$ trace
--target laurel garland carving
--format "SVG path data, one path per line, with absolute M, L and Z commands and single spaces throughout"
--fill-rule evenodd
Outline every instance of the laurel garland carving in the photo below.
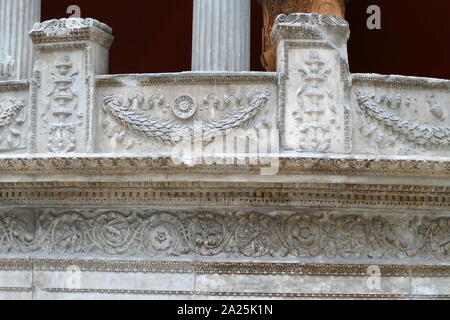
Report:
M 22 110 L 26 107 L 27 103 L 23 100 L 19 101 L 18 99 L 0 99 L 0 152 L 11 151 L 19 149 L 22 144 L 23 140 L 23 134 L 19 128 L 22 127 L 25 122 L 26 117 L 25 115 L 21 116 Z
M 199 140 L 205 142 L 210 142 L 216 137 L 224 134 L 229 130 L 235 130 L 244 127 L 253 121 L 267 105 L 270 94 L 268 89 L 251 92 L 248 96 L 249 103 L 241 109 L 225 118 L 207 123 L 197 126 L 194 124 L 180 124 L 172 122 L 150 119 L 135 109 L 124 106 L 124 100 L 123 96 L 115 94 L 106 96 L 104 99 L 103 111 L 115 121 L 136 134 L 152 139 L 163 144 L 175 144 L 188 137 L 194 140 Z
M 356 90 L 357 99 L 360 106 L 366 116 L 388 128 L 394 132 L 404 136 L 407 141 L 422 146 L 433 146 L 435 147 L 450 146 L 450 127 L 436 127 L 423 125 L 405 120 L 383 111 L 373 99 L 369 95 L 366 91 L 360 90 Z
M 269 214 L 254 212 L 228 212 L 224 213 L 208 212 L 191 213 L 187 212 L 155 212 L 147 210 L 83 210 L 61 211 L 46 209 L 34 212 L 35 219 L 26 219 L 23 214 L 5 212 L 0 215 L 0 254 L 5 255 L 12 253 L 32 253 L 56 255 L 61 254 L 96 254 L 105 256 L 180 256 L 184 255 L 215 256 L 221 255 L 256 258 L 272 257 L 323 258 L 343 258 L 352 260 L 393 258 L 397 259 L 414 258 L 427 258 L 450 261 L 450 217 L 445 216 L 437 217 L 426 215 L 402 216 L 377 216 L 369 217 L 359 214 L 348 214 L 324 211 L 276 212 Z

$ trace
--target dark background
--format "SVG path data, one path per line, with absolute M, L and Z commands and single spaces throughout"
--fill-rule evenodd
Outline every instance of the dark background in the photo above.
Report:
M 449 19 L 450 7 L 450 0 L 351 0 L 347 5 L 347 19 L 350 23 L 352 34 L 349 46 L 351 72 L 393 74 L 430 77 L 450 79 L 450 23 Z M 146 0 L 113 1 L 101 0 L 42 0 L 42 20 L 67 17 L 66 10 L 68 6 L 74 4 L 81 7 L 83 17 L 96 18 L 112 27 L 115 38 L 110 54 L 110 73 L 151 73 L 189 71 L 191 63 L 192 0 Z M 261 47 L 262 11 L 256 0 L 252 0 L 252 71 L 262 70 L 259 58 Z M 369 16 L 366 12 L 368 6 L 373 4 L 380 5 L 382 13 L 382 30 L 367 30 L 366 21 Z

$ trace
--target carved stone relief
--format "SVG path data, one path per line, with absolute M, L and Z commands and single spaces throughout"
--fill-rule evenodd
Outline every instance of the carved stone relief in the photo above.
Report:
M 46 126 L 48 137 L 47 147 L 49 152 L 57 153 L 75 152 L 77 143 L 76 138 L 76 131 L 78 127 L 82 125 L 81 119 L 85 116 L 78 108 L 78 91 L 76 85 L 78 79 L 79 73 L 74 66 L 69 56 L 60 56 L 54 66 L 54 70 L 51 74 L 52 80 L 52 87 L 48 94 L 47 108 L 41 116 Z
M 331 144 L 330 128 L 331 124 L 336 123 L 336 119 L 331 118 L 329 122 L 323 121 L 323 115 L 328 107 L 334 113 L 336 113 L 336 106 L 330 105 L 328 106 L 324 105 L 325 95 L 333 99 L 333 94 L 327 86 L 328 76 L 331 71 L 329 66 L 321 59 L 318 51 L 310 51 L 308 59 L 305 61 L 306 67 L 298 70 L 303 75 L 304 83 L 299 89 L 297 94 L 299 109 L 293 113 L 300 125 L 299 130 L 302 134 L 300 141 L 300 146 L 302 150 L 309 151 L 326 151 L 330 148 Z
M 109 140 L 109 144 L 128 150 L 139 148 L 146 144 L 157 147 L 158 151 L 167 150 L 173 146 L 182 142 L 200 142 L 204 144 L 210 144 L 218 137 L 240 129 L 255 128 L 268 128 L 274 124 L 272 120 L 275 110 L 268 107 L 272 92 L 270 88 L 250 89 L 245 93 L 241 90 L 231 89 L 222 94 L 211 92 L 194 90 L 194 94 L 168 92 L 164 89 L 150 89 L 142 88 L 139 92 L 128 91 L 121 93 L 112 93 L 108 90 L 105 90 L 103 101 L 103 112 L 100 116 L 101 120 L 102 131 Z
M 286 143 L 289 149 L 302 152 L 345 152 L 348 147 L 345 133 L 348 129 L 347 116 L 348 108 L 344 101 L 344 85 L 341 81 L 341 66 L 335 63 L 336 58 L 332 50 L 312 49 L 290 49 L 289 61 L 295 65 L 300 66 L 295 69 L 289 69 L 289 78 L 292 83 L 298 83 L 297 91 L 291 90 L 287 93 L 287 98 L 285 114 L 285 125 Z M 301 54 L 296 50 L 301 50 Z
M 355 110 L 358 121 L 358 132 L 372 144 L 373 151 L 394 153 L 398 151 L 402 154 L 406 152 L 411 153 L 443 152 L 447 152 L 450 144 L 450 126 L 447 120 L 448 112 L 441 103 L 442 99 L 434 94 L 404 92 L 400 90 L 394 91 L 390 90 L 389 93 L 371 93 L 366 89 L 362 88 L 355 90 L 358 106 Z
M 26 99 L 8 98 L 0 98 L 0 153 L 24 150 L 27 148 L 26 141 L 27 129 L 25 125 L 27 118 L 27 114 L 24 110 L 27 105 Z
M 423 258 L 450 261 L 450 218 L 444 215 L 412 214 L 408 213 L 373 215 L 318 210 L 279 211 L 268 213 L 237 211 L 177 212 L 145 210 L 92 210 L 22 209 L 20 215 L 14 210 L 3 209 L 0 218 L 0 254 L 5 255 L 19 253 L 61 255 L 93 254 L 103 256 L 182 256 L 186 255 L 211 256 L 224 255 L 238 257 L 260 258 L 267 257 L 325 258 L 329 259 L 342 258 L 351 260 L 366 259 L 406 259 Z

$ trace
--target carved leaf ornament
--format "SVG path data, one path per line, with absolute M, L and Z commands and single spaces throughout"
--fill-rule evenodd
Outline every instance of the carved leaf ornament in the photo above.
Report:
M 428 126 L 402 119 L 397 116 L 388 113 L 381 109 L 378 105 L 369 95 L 365 90 L 356 90 L 356 93 L 359 105 L 366 116 L 388 128 L 394 132 L 404 136 L 406 140 L 417 145 L 424 146 L 450 146 L 450 127 L 440 127 Z
M 194 140 L 200 140 L 206 142 L 212 141 L 216 137 L 224 134 L 229 130 L 235 130 L 243 127 L 255 120 L 258 115 L 266 108 L 270 94 L 269 89 L 265 89 L 252 92 L 248 95 L 248 105 L 224 118 L 203 124 L 199 127 L 194 124 L 182 124 L 171 122 L 152 119 L 131 108 L 124 106 L 124 100 L 123 96 L 117 94 L 109 95 L 104 98 L 104 104 L 103 109 L 106 114 L 110 115 L 112 119 L 136 134 L 155 140 L 160 143 L 165 144 L 175 144 L 188 137 Z

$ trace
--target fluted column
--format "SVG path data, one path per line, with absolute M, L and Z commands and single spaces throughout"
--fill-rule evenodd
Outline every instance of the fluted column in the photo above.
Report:
M 29 78 L 31 74 L 33 59 L 32 44 L 28 33 L 32 30 L 34 23 L 39 22 L 41 13 L 41 0 L 0 0 L 0 80 L 16 80 Z
M 249 71 L 250 67 L 250 0 L 194 0 L 193 35 L 192 62 L 192 69 L 195 71 Z

